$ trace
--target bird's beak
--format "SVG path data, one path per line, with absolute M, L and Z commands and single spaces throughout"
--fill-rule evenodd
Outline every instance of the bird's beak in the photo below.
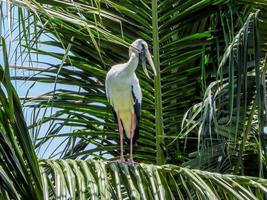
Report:
M 155 76 L 157 75 L 156 72 L 154 64 L 150 53 L 147 47 L 144 47 L 140 55 L 141 56 L 141 60 L 140 58 L 142 65 L 143 69 L 147 77 L 150 78 L 150 77 L 147 70 L 145 56 L 147 60 L 152 69 Z

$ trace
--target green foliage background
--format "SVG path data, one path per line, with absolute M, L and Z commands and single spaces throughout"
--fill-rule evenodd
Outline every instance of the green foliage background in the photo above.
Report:
M 32 122 L 26 127 L 23 117 L 14 119 L 13 113 L 21 113 L 20 104 L 15 92 L 10 85 L 8 71 L 8 53 L 3 53 L 5 62 L 3 83 L 8 95 L 6 100 L 6 92 L 2 93 L 2 110 L 9 113 L 7 121 L 3 121 L 1 137 L 1 157 L 3 161 L 0 166 L 1 188 L 5 197 L 9 196 L 15 199 L 29 194 L 24 190 L 33 181 L 30 195 L 40 199 L 40 190 L 44 190 L 45 198 L 54 197 L 66 198 L 70 195 L 81 199 L 102 197 L 103 187 L 114 198 L 156 198 L 202 198 L 220 199 L 225 191 L 224 199 L 264 198 L 266 191 L 266 182 L 262 179 L 213 174 L 206 171 L 239 175 L 250 175 L 263 178 L 266 176 L 266 144 L 264 130 L 266 122 L 266 45 L 267 33 L 266 16 L 267 4 L 265 0 L 251 1 L 241 1 L 202 0 L 178 1 L 166 0 L 158 1 L 134 0 L 114 1 L 110 0 L 74 1 L 7 1 L 7 19 L 11 19 L 12 9 L 17 12 L 18 47 L 15 56 L 16 63 L 24 55 L 30 62 L 29 66 L 23 62 L 15 67 L 35 75 L 11 76 L 16 80 L 26 80 L 33 83 L 32 88 L 38 82 L 52 85 L 51 91 L 40 96 L 32 97 L 24 96 L 23 107 L 32 112 Z M 143 93 L 142 119 L 139 144 L 135 151 L 135 159 L 142 163 L 157 164 L 173 164 L 161 167 L 143 164 L 137 168 L 101 162 L 81 161 L 89 158 L 105 160 L 117 159 L 119 152 L 119 135 L 104 93 L 104 81 L 106 73 L 113 64 L 127 61 L 129 44 L 137 38 L 142 38 L 148 42 L 152 52 L 158 75 L 154 81 L 146 79 L 141 69 L 137 70 Z M 34 149 L 38 151 L 43 148 L 49 148 L 51 142 L 58 144 L 48 158 L 61 158 L 62 161 L 45 160 L 41 162 L 42 178 L 41 180 Z M 34 59 L 31 55 L 44 55 L 60 59 L 59 64 L 43 63 Z M 95 174 L 96 165 L 101 165 L 107 172 Z M 63 50 L 48 52 L 42 45 Z M 142 188 L 149 184 L 143 197 L 137 196 L 143 193 Z M 47 41 L 41 40 L 41 34 L 48 34 Z M 71 127 L 71 132 L 64 132 L 66 127 Z M 48 125 L 46 133 L 40 128 Z M 59 84 L 73 86 L 60 88 Z M 7 51 L 2 39 L 3 52 Z M 17 124 L 24 124 L 22 128 L 16 128 Z M 96 182 L 105 177 L 106 182 Z M 182 166 L 174 170 L 172 165 Z M 116 178 L 119 173 L 122 177 Z

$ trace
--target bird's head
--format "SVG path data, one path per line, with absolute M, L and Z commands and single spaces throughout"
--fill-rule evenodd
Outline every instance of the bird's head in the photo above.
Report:
M 156 72 L 154 64 L 150 53 L 148 47 L 147 43 L 144 40 L 140 39 L 136 39 L 131 45 L 129 49 L 129 55 L 130 57 L 133 52 L 138 53 L 139 57 L 139 64 L 141 64 L 145 73 L 148 78 L 150 78 L 147 69 L 146 64 L 146 60 L 147 60 L 153 71 L 155 76 L 156 76 Z

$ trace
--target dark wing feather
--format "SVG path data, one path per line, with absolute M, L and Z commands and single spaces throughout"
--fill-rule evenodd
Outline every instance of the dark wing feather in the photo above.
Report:
M 139 132 L 140 122 L 140 118 L 141 104 L 136 97 L 134 93 L 133 87 L 132 85 L 131 92 L 132 90 L 132 95 L 134 102 L 134 111 L 136 122 L 135 130 L 134 131 L 133 144 L 136 145 L 137 145 L 137 141 L 139 137 Z

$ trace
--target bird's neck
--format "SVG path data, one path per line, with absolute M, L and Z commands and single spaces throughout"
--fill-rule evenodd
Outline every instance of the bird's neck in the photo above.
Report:
M 126 65 L 125 66 L 125 70 L 124 68 L 125 73 L 129 74 L 129 75 L 134 73 L 138 65 L 139 59 L 139 54 L 136 52 L 132 52 L 130 56 L 130 58 Z

